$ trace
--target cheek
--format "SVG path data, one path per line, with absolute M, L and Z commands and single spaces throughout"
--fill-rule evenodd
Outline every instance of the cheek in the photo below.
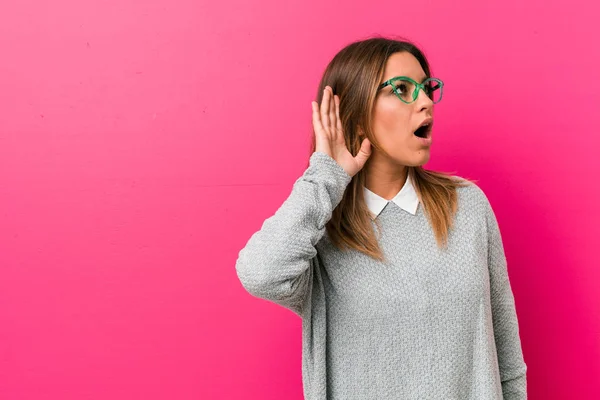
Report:
M 375 135 L 384 140 L 393 138 L 396 140 L 404 138 L 409 134 L 411 134 L 409 123 L 409 113 L 398 104 L 387 102 L 378 105 L 377 109 L 373 116 L 374 120 L 374 131 Z

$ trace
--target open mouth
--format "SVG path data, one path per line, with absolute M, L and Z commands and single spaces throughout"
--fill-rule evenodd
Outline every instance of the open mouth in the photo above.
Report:
M 431 131 L 432 125 L 431 123 L 428 123 L 424 125 L 419 127 L 414 133 L 414 135 L 421 138 L 425 138 L 429 137 Z

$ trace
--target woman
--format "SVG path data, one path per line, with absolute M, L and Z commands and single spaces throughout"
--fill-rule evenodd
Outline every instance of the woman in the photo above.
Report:
M 306 400 L 391 399 L 526 399 L 526 366 L 522 354 L 517 317 L 499 227 L 487 197 L 475 183 L 461 178 L 423 169 L 431 154 L 434 105 L 442 98 L 443 82 L 431 77 L 428 63 L 422 52 L 410 42 L 374 38 L 349 44 L 333 58 L 322 77 L 317 102 L 312 102 L 314 137 L 308 168 L 295 183 L 291 195 L 241 250 L 235 267 L 239 278 L 248 293 L 284 306 L 303 318 L 303 387 Z

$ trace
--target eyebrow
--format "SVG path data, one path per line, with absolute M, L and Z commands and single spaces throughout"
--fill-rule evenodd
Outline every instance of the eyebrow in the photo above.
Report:
M 415 79 L 415 81 L 420 82 L 418 83 L 422 83 L 427 79 L 429 78 L 426 76 L 422 79 L 420 80 Z M 406 75 L 397 75 L 400 76 L 408 76 Z
M 390 79 L 392 79 L 401 76 L 408 76 L 406 75 L 396 75 L 390 78 L 385 80 L 378 85 L 379 86 L 384 85 L 382 84 Z M 421 83 L 422 83 L 430 77 L 426 76 L 421 80 L 414 80 Z

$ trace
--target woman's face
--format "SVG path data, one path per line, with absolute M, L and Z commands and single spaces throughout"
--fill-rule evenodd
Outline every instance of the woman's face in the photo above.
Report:
M 431 126 L 433 122 L 433 103 L 423 90 L 420 90 L 417 99 L 409 104 L 402 102 L 392 91 L 392 87 L 389 85 L 379 90 L 374 104 L 372 129 L 378 144 L 385 151 L 386 155 L 373 148 L 375 158 L 385 158 L 395 164 L 407 166 L 420 166 L 428 162 L 430 156 L 431 136 Z M 387 61 L 382 82 L 397 76 L 407 76 L 420 83 L 424 81 L 427 77 L 420 64 L 414 56 L 407 52 L 393 53 Z M 423 124 L 429 122 L 430 127 L 426 134 L 429 138 L 425 139 L 415 136 L 415 131 Z

